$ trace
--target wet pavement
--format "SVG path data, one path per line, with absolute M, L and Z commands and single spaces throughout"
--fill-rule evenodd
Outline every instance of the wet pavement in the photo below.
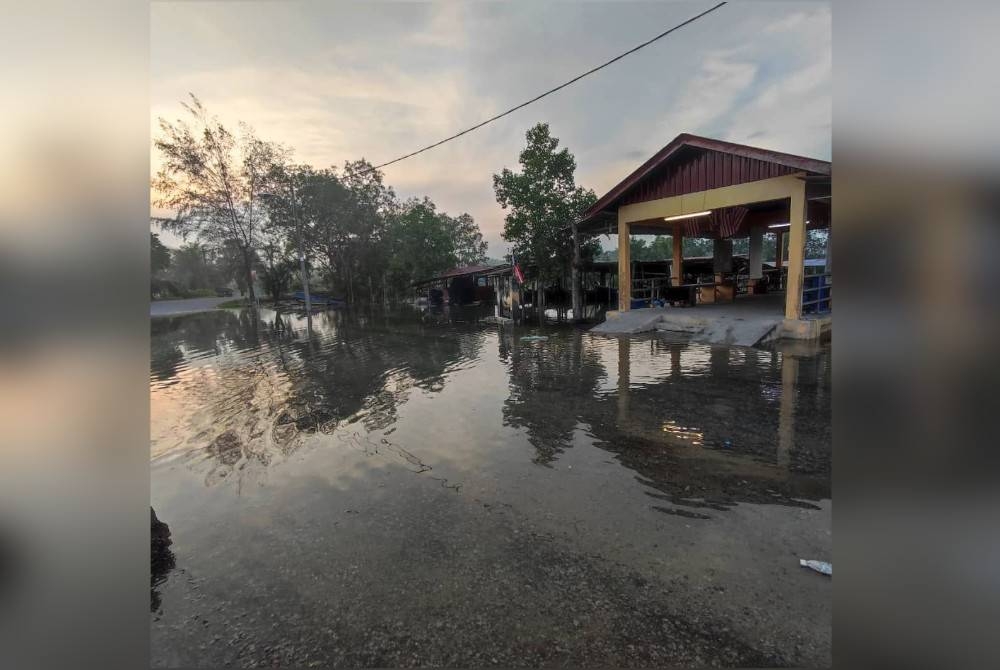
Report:
M 410 313 L 363 315 L 332 311 L 315 316 L 312 337 L 298 315 L 219 310 L 151 322 L 152 505 L 158 520 L 169 525 L 169 546 L 153 573 L 152 656 L 153 666 L 643 666 L 684 665 L 765 666 L 829 666 L 832 579 L 798 566 L 798 558 L 831 559 L 830 349 L 788 351 L 702 345 L 663 335 L 611 338 L 569 327 L 515 328 L 477 324 L 472 313 Z M 547 334 L 547 341 L 520 341 L 525 334 Z

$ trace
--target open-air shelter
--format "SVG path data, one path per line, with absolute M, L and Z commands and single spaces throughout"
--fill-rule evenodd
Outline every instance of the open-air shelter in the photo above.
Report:
M 807 230 L 831 227 L 831 162 L 682 133 L 600 198 L 574 225 L 576 238 L 606 234 L 618 234 L 618 312 L 631 311 L 633 282 L 630 243 L 631 235 L 672 235 L 673 245 L 670 285 L 682 288 L 683 237 L 712 238 L 715 281 L 698 287 L 707 300 L 736 298 L 725 277 L 732 267 L 732 240 L 749 237 L 749 295 L 763 275 L 763 237 L 766 231 L 777 233 L 778 268 L 787 262 L 781 257 L 784 235 L 788 236 L 787 277 L 785 282 L 784 319 L 792 331 L 803 316 L 803 281 Z M 828 250 L 826 264 L 828 273 L 832 264 Z

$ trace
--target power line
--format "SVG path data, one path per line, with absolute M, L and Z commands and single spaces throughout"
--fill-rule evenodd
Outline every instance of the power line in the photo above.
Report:
M 446 138 L 418 150 L 381 164 L 375 166 L 359 174 L 364 174 L 401 161 L 441 145 L 464 135 L 512 113 L 526 106 L 558 91 L 588 76 L 657 41 L 683 27 L 690 24 L 727 4 L 727 2 L 720 2 L 714 6 L 676 25 L 652 38 L 585 72 L 535 97 L 475 125 Z

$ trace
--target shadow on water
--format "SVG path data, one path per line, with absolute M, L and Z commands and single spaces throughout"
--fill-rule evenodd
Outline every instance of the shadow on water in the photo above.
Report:
M 175 556 L 169 548 L 172 543 L 170 530 L 168 525 L 157 518 L 155 511 L 151 507 L 151 583 L 150 606 L 151 612 L 158 612 L 161 607 L 161 600 L 159 588 L 166 580 L 168 575 L 175 567 Z

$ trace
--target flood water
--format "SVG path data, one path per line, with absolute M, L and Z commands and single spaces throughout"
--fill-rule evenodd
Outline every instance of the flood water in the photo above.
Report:
M 569 326 L 538 328 L 486 325 L 464 312 L 324 313 L 315 316 L 310 337 L 303 316 L 262 312 L 228 310 L 153 320 L 151 347 L 151 497 L 156 516 L 170 527 L 172 545 L 154 566 L 151 620 L 154 665 L 321 666 L 641 666 L 674 664 L 769 665 L 830 665 L 831 578 L 799 567 L 798 558 L 832 560 L 830 469 L 830 346 L 803 353 L 698 344 L 663 335 L 612 339 Z

